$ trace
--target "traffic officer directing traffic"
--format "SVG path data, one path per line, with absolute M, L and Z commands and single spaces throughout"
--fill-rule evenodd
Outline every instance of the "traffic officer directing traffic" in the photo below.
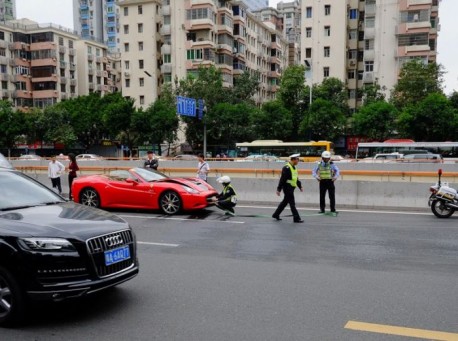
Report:
M 322 160 L 317 163 L 312 172 L 312 176 L 319 181 L 320 199 L 320 213 L 325 213 L 325 201 L 326 191 L 328 191 L 330 202 L 330 206 L 331 212 L 336 212 L 335 207 L 335 188 L 334 183 L 338 178 L 340 176 L 340 172 L 337 166 L 331 161 L 331 153 L 325 150 L 322 154 Z
M 295 223 L 302 223 L 304 222 L 299 215 L 298 211 L 297 211 L 295 202 L 294 191 L 297 186 L 303 193 L 303 189 L 301 183 L 298 178 L 298 172 L 296 167 L 299 161 L 300 154 L 294 154 L 290 156 L 290 161 L 283 167 L 276 194 L 280 196 L 282 189 L 284 193 L 284 198 L 272 216 L 275 220 L 281 220 L 280 215 L 286 206 L 289 204 L 293 215 L 293 219 Z

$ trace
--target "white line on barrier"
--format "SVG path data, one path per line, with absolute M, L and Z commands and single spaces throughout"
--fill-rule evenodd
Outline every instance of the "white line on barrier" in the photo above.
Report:
M 151 219 L 164 220 L 186 221 L 197 222 L 215 223 L 238 224 L 242 224 L 246 223 L 244 221 L 224 220 L 210 220 L 200 219 L 180 218 L 166 217 L 156 216 L 134 215 L 118 215 L 125 218 Z
M 161 243 L 149 242 L 147 242 L 137 241 L 137 244 L 151 245 L 158 246 L 174 247 L 178 247 L 180 245 L 178 244 Z

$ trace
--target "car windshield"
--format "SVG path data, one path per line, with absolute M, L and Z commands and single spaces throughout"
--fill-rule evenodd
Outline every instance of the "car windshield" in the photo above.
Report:
M 1 190 L 0 203 L 0 210 L 8 210 L 18 208 L 28 207 L 48 204 L 60 202 L 65 202 L 65 200 L 43 185 L 20 173 L 11 171 L 0 171 L 0 186 Z
M 146 181 L 150 182 L 168 178 L 168 176 L 157 171 L 141 168 L 134 168 L 133 171 L 138 174 Z
M 0 168 L 8 168 L 12 169 L 13 167 L 9 161 L 0 153 Z

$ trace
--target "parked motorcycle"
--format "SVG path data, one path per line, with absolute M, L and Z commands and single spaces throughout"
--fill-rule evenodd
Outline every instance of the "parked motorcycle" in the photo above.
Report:
M 430 192 L 432 193 L 429 199 L 429 205 L 432 211 L 436 217 L 441 218 L 449 218 L 458 208 L 458 194 L 456 189 L 449 187 L 448 183 L 441 183 L 442 169 L 438 169 L 438 181 L 436 185 L 430 187 Z

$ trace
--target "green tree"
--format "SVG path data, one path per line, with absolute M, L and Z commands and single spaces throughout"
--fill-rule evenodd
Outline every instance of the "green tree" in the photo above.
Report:
M 289 111 L 292 117 L 292 129 L 290 139 L 293 140 L 298 140 L 300 135 L 299 131 L 301 123 L 308 112 L 308 87 L 306 88 L 304 83 L 305 79 L 304 77 L 305 67 L 302 65 L 293 65 L 286 68 L 281 78 L 280 88 L 277 94 L 277 98 L 287 111 Z
M 276 100 L 264 103 L 261 110 L 253 110 L 251 117 L 251 121 L 256 139 L 271 139 L 288 140 L 291 135 L 292 129 L 292 114 L 286 109 L 284 107 L 280 101 Z
M 455 140 L 458 135 L 458 113 L 452 106 L 450 102 L 444 95 L 436 93 L 432 93 L 415 105 L 411 105 L 403 110 L 398 119 L 398 129 L 402 136 L 409 137 L 417 141 L 438 141 Z
M 230 102 L 234 103 L 234 104 L 243 102 L 247 102 L 251 103 L 253 102 L 252 98 L 253 96 L 259 88 L 259 75 L 252 76 L 249 72 L 245 71 L 241 76 L 234 77 L 234 86 L 230 89 L 231 94 L 231 98 Z
M 313 91 L 313 98 L 319 99 L 323 99 L 331 102 L 341 109 L 342 113 L 348 114 L 349 110 L 347 100 L 348 102 L 348 94 L 344 84 L 341 80 L 337 78 L 330 77 L 323 80 L 321 84 L 314 86 Z
M 8 154 L 10 154 L 10 149 L 14 148 L 14 147 L 19 136 L 23 133 L 25 126 L 25 122 L 23 113 L 19 111 L 14 110 L 11 102 L 5 100 L 1 100 L 0 103 L 0 146 L 6 147 L 8 150 Z
M 386 97 L 383 91 L 387 90 L 386 89 L 385 87 L 382 87 L 377 83 L 373 84 L 364 84 L 363 88 L 361 89 L 362 93 L 362 97 L 364 105 L 368 105 L 377 102 L 385 101 L 385 97 Z
M 453 92 L 449 97 L 450 102 L 453 108 L 457 109 L 458 111 L 458 93 L 457 91 L 453 91 Z
M 398 109 L 410 106 L 420 102 L 432 93 L 442 93 L 443 74 L 444 74 L 443 68 L 440 64 L 432 63 L 425 63 L 418 59 L 410 61 L 404 64 L 400 72 L 399 79 L 392 92 L 391 97 L 392 102 Z
M 309 118 L 305 117 L 301 123 L 300 131 L 304 134 L 308 131 L 310 131 L 314 140 L 329 140 L 331 141 L 337 138 L 343 134 L 346 122 L 346 118 L 340 107 L 336 104 L 329 100 L 318 98 L 312 104 Z
M 64 110 L 54 106 L 51 106 L 44 109 L 43 114 L 40 118 L 41 122 L 40 123 L 45 129 L 43 139 L 48 142 L 58 143 L 62 143 L 67 147 L 71 147 L 77 140 L 77 136 L 75 135 L 69 113 Z
M 393 105 L 384 101 L 376 101 L 363 106 L 352 116 L 353 124 L 353 129 L 355 134 L 367 136 L 372 139 L 382 141 L 388 139 L 392 134 L 396 127 L 397 110 Z

